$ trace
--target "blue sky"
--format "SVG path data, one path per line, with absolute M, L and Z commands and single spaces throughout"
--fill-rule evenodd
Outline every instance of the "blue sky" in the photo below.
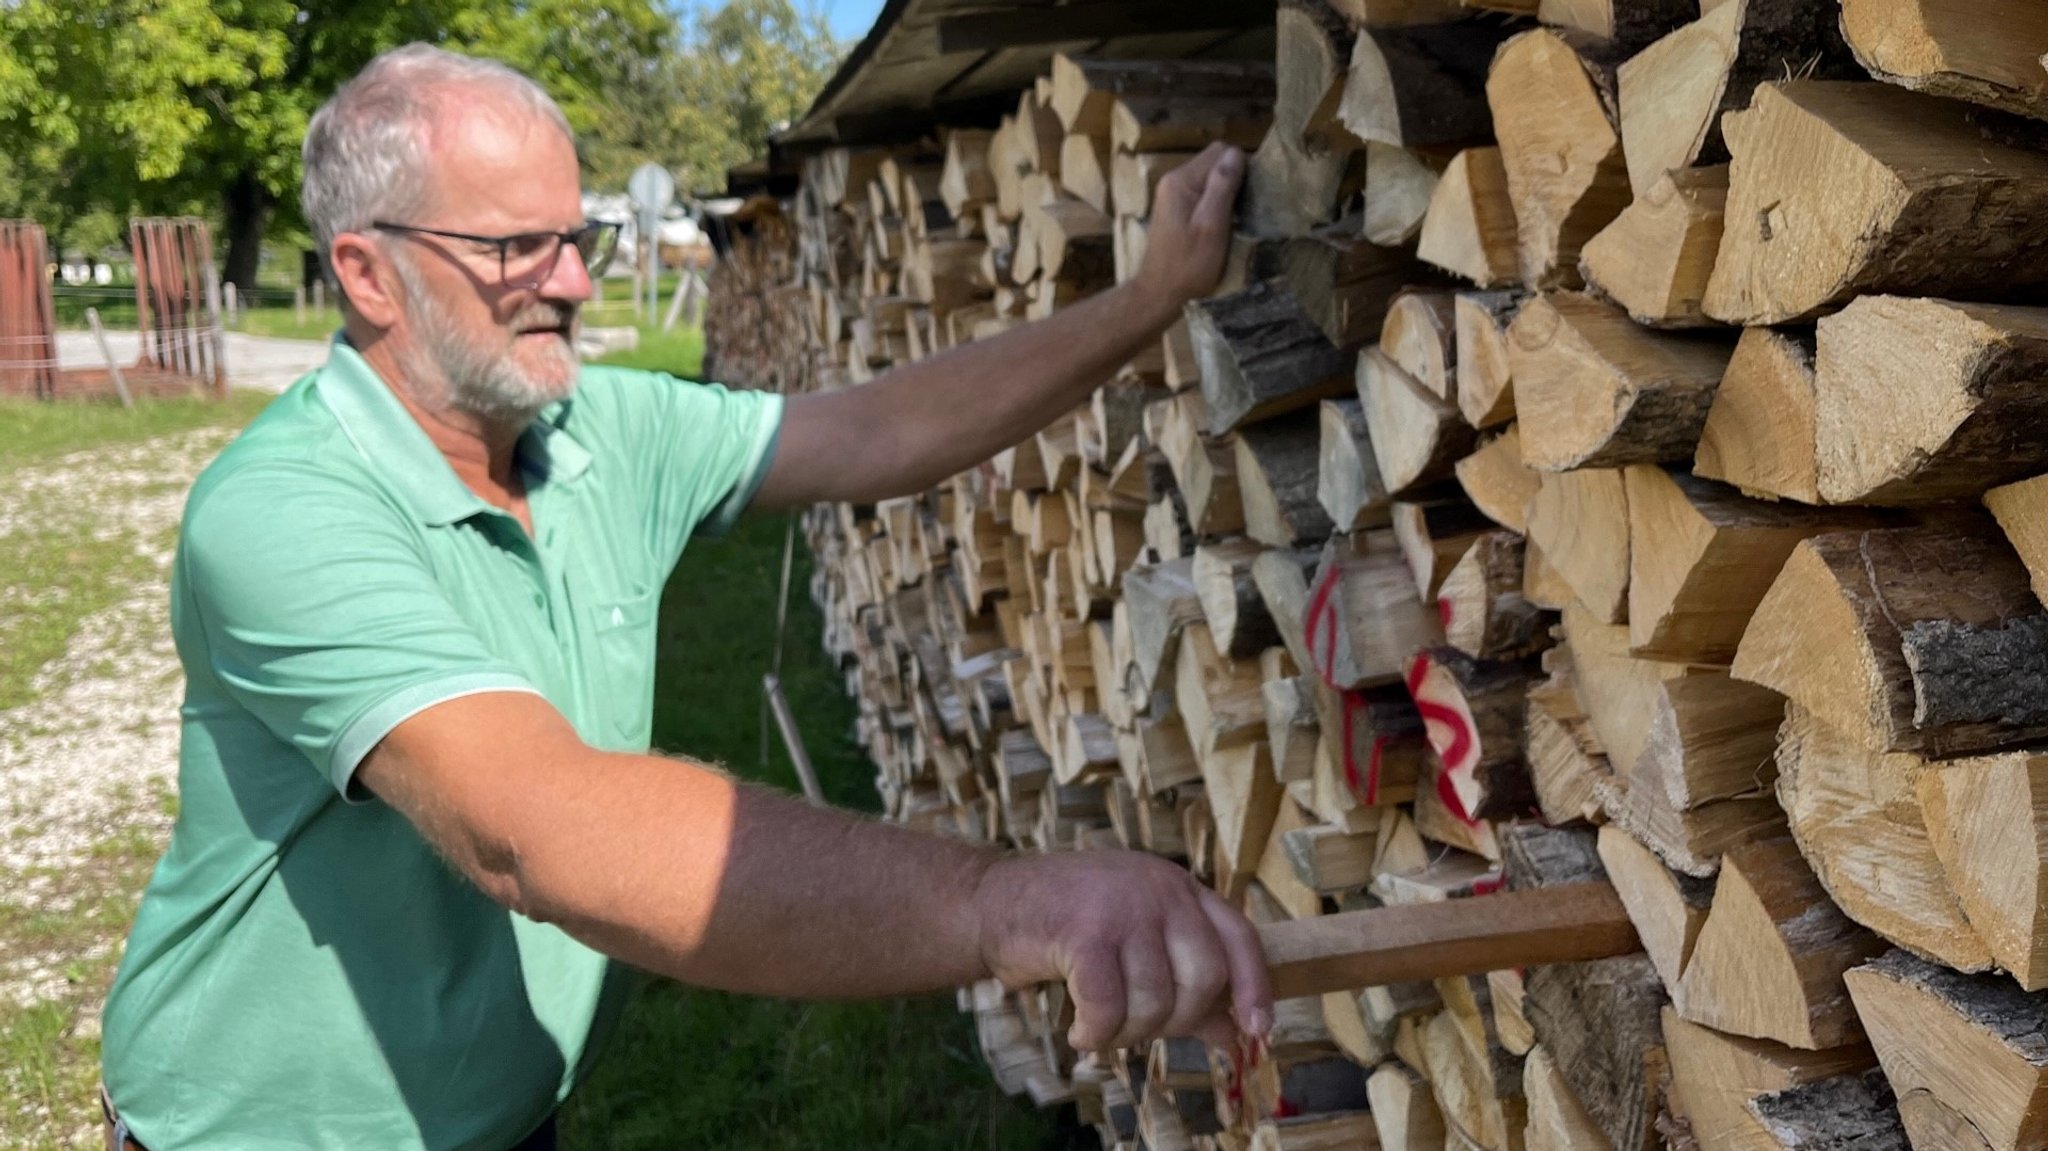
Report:
M 817 0 L 818 6 L 825 12 L 833 35 L 843 41 L 855 41 L 865 36 L 883 5 L 883 0 Z

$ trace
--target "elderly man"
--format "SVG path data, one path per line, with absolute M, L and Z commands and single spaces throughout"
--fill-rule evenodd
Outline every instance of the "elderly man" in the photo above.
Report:
M 532 82 L 502 67 L 415 45 L 379 57 L 314 116 L 304 148 L 304 208 L 347 311 L 327 365 L 281 396 L 202 476 L 191 494 L 173 577 L 173 631 L 186 674 L 177 829 L 145 897 L 104 1019 L 105 1083 L 119 1136 L 155 1150 L 309 1147 L 496 1151 L 552 1145 L 551 1114 L 590 1065 L 638 967 L 706 987 L 783 996 L 885 996 L 946 988 L 993 975 L 1013 985 L 1064 979 L 1075 1003 L 1074 1045 L 1094 1049 L 1171 1033 L 1223 1038 L 1269 1026 L 1271 999 L 1256 934 L 1237 912 L 1171 865 L 1133 853 L 1015 856 L 811 808 L 690 761 L 649 755 L 656 599 L 689 538 L 725 527 L 744 508 L 877 499 L 924 490 L 1066 413 L 1219 278 L 1243 157 L 1215 148 L 1161 184 L 1147 262 L 1135 281 L 1034 326 L 903 369 L 858 390 L 783 399 L 577 363 L 572 336 L 614 233 L 582 219 L 575 145 L 558 109 Z

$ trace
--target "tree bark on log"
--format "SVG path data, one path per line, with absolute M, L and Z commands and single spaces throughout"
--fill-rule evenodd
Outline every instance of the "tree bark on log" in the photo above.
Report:
M 1734 158 L 1726 232 L 1705 304 L 1708 315 L 1733 325 L 1783 324 L 1815 317 L 1859 295 L 1876 292 L 1939 296 L 2006 295 L 2048 282 L 2048 156 L 1987 138 L 1983 115 L 1960 105 L 1877 84 L 1798 81 L 1760 86 L 1753 107 L 1723 120 Z

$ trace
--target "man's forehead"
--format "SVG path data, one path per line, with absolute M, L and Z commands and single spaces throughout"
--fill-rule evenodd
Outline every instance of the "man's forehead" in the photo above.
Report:
M 580 221 L 580 176 L 574 146 L 556 121 L 508 93 L 481 85 L 470 85 L 442 100 L 428 130 L 428 172 L 438 215 L 479 226 L 552 228 Z

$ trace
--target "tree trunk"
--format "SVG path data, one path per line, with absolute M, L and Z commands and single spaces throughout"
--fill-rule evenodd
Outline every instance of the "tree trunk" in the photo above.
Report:
M 225 214 L 226 252 L 222 279 L 243 291 L 256 287 L 262 244 L 274 209 L 274 200 L 258 180 L 253 170 L 243 170 L 226 189 L 223 200 Z

